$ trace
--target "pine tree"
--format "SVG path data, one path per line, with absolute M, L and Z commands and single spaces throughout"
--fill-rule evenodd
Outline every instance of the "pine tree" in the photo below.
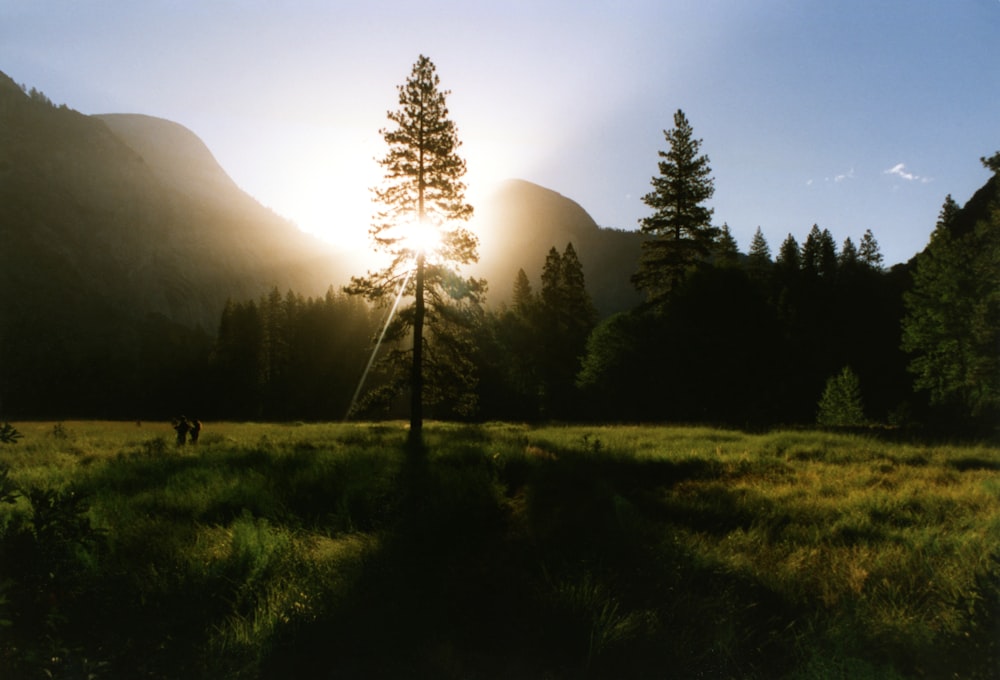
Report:
M 971 231 L 957 234 L 955 229 L 961 210 L 949 194 L 943 204 L 936 227 L 925 250 L 917 256 L 912 288 L 904 296 L 906 311 L 902 325 L 904 350 L 912 355 L 908 370 L 915 376 L 915 386 L 928 392 L 933 403 L 957 405 L 967 417 L 989 419 L 1000 412 L 1000 292 L 1000 196 L 988 216 L 976 223 Z
M 387 307 L 400 294 L 413 300 L 411 305 L 399 309 L 386 333 L 386 338 L 399 341 L 412 329 L 412 349 L 389 353 L 392 359 L 409 363 L 408 376 L 397 364 L 385 391 L 387 395 L 410 387 L 410 436 L 413 443 L 421 442 L 425 388 L 431 378 L 436 382 L 426 394 L 430 403 L 448 392 L 442 381 L 467 381 L 469 365 L 462 354 L 468 347 L 467 326 L 482 302 L 486 281 L 460 278 L 458 267 L 478 261 L 478 239 L 460 223 L 470 218 L 474 209 L 464 201 L 466 162 L 457 154 L 461 143 L 446 105 L 447 90 L 441 90 L 435 65 L 421 54 L 405 84 L 398 87 L 399 109 L 386 113 L 393 127 L 380 130 L 389 150 L 379 162 L 385 172 L 383 184 L 373 190 L 373 199 L 381 207 L 369 232 L 377 250 L 389 255 L 390 261 L 384 269 L 354 278 L 346 290 Z M 439 351 L 425 353 L 425 323 L 439 342 Z
M 529 315 L 534 303 L 534 294 L 529 280 L 523 268 L 520 268 L 517 273 L 513 289 L 512 301 L 512 305 L 515 312 L 523 316 Z
M 850 367 L 844 367 L 839 374 L 828 379 L 825 389 L 818 406 L 817 425 L 829 427 L 853 427 L 863 425 L 865 421 L 860 382 L 857 376 Z
M 759 225 L 751 241 L 745 266 L 748 274 L 751 279 L 758 281 L 766 281 L 769 276 L 773 266 L 770 249 L 766 239 Z
M 562 258 L 555 246 L 552 246 L 546 256 L 541 275 L 542 288 L 540 292 L 541 302 L 548 318 L 556 320 L 559 315 L 562 301 L 561 281 L 562 277 Z
M 858 253 L 859 259 L 864 265 L 876 271 L 881 271 L 883 261 L 883 257 L 880 251 L 879 246 L 871 230 L 867 229 L 861 239 Z
M 801 265 L 804 272 L 810 275 L 829 278 L 835 275 L 837 267 L 837 256 L 836 245 L 831 233 L 826 229 L 820 230 L 818 225 L 814 224 L 809 233 L 803 245 L 801 253 Z
M 748 258 L 756 266 L 764 266 L 772 264 L 771 254 L 769 245 L 759 225 L 752 239 L 748 253 Z
M 847 237 L 844 242 L 838 260 L 839 267 L 843 270 L 850 270 L 856 268 L 859 262 L 859 253 L 851 238 Z
M 802 258 L 801 251 L 798 242 L 791 233 L 786 238 L 782 243 L 775 263 L 780 266 L 783 270 L 790 272 L 796 272 L 801 268 Z
M 720 266 L 738 266 L 740 255 L 738 245 L 729 228 L 727 223 L 723 223 L 717 240 L 714 247 L 715 261 Z
M 587 338 L 596 324 L 597 314 L 586 288 L 583 268 L 572 243 L 568 243 L 562 255 L 553 246 L 547 255 L 542 274 L 541 305 L 539 317 L 543 363 L 541 367 L 543 405 L 548 415 L 566 416 L 574 415 L 576 396 L 575 380 L 586 348 Z
M 693 138 L 693 130 L 682 110 L 674 114 L 674 129 L 663 132 L 670 149 L 660 152 L 659 175 L 651 179 L 653 190 L 642 198 L 643 202 L 654 210 L 653 214 L 640 220 L 641 233 L 651 237 L 643 242 L 639 268 L 632 280 L 635 286 L 646 294 L 649 303 L 661 306 L 694 265 L 708 257 L 719 231 L 710 222 L 713 210 L 703 205 L 715 194 L 708 155 L 699 155 L 702 140 Z
M 575 329 L 575 334 L 585 337 L 593 327 L 596 322 L 597 313 L 590 296 L 586 289 L 585 278 L 582 264 L 571 241 L 566 246 L 561 258 L 561 272 L 560 283 L 563 311 L 567 327 Z

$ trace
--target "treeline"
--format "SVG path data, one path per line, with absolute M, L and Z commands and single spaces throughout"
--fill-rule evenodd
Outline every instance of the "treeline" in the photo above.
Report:
M 814 225 L 802 245 L 790 234 L 773 260 L 767 243 L 759 229 L 746 257 L 736 252 L 724 229 L 711 259 L 685 278 L 662 305 L 642 307 L 606 320 L 592 334 L 577 383 L 596 417 L 627 420 L 670 419 L 746 426 L 814 422 L 825 381 L 848 366 L 860 377 L 867 416 L 881 422 L 900 422 L 911 417 L 913 397 L 900 344 L 900 321 L 907 274 L 900 268 L 885 272 L 874 236 L 866 231 L 860 250 L 847 238 L 839 252 L 831 233 Z
M 678 420 L 748 425 L 813 421 L 825 381 L 847 365 L 860 375 L 867 414 L 882 422 L 912 417 L 912 393 L 900 344 L 901 297 L 909 276 L 900 269 L 884 272 L 875 238 L 867 231 L 859 249 L 848 239 L 838 251 L 830 232 L 813 227 L 801 247 L 790 234 L 775 259 L 759 230 L 748 255 L 739 254 L 730 238 L 721 238 L 712 259 L 690 276 L 663 309 L 644 306 L 599 321 L 588 293 L 581 263 L 572 244 L 548 252 L 537 293 L 523 269 L 518 271 L 511 305 L 480 313 L 474 333 L 477 419 Z M 385 313 L 332 289 L 321 299 L 306 299 L 290 291 L 284 295 L 275 290 L 256 301 L 229 302 L 222 316 L 205 386 L 213 396 L 201 408 L 212 417 L 279 419 L 330 419 L 345 415 Z M 457 417 L 445 405 L 430 416 Z
M 572 243 L 548 251 L 537 291 L 523 268 L 517 272 L 511 304 L 476 314 L 472 330 L 476 420 L 681 421 L 748 427 L 815 423 L 826 383 L 848 369 L 857 380 L 863 422 L 902 426 L 932 424 L 959 427 L 986 423 L 993 411 L 987 401 L 974 410 L 966 400 L 939 399 L 913 382 L 935 345 L 919 356 L 912 351 L 920 324 L 928 325 L 920 303 L 945 280 L 963 281 L 979 273 L 979 283 L 965 287 L 974 298 L 951 297 L 949 307 L 958 318 L 993 285 L 980 264 L 961 275 L 962 266 L 997 254 L 983 243 L 997 240 L 1000 224 L 988 221 L 957 239 L 947 236 L 957 210 L 949 196 L 946 224 L 939 224 L 930 254 L 947 249 L 954 271 L 925 252 L 908 264 L 885 269 L 876 238 L 869 229 L 856 245 L 849 237 L 838 246 L 831 232 L 814 225 L 801 242 L 790 233 L 774 254 L 759 228 L 746 253 L 740 252 L 726 227 L 719 230 L 708 257 L 696 264 L 662 304 L 648 304 L 599 320 L 584 281 L 583 268 Z M 207 369 L 202 413 L 209 417 L 260 419 L 337 419 L 346 414 L 387 312 L 333 289 L 317 300 L 275 290 L 258 300 L 227 304 Z M 358 417 L 406 416 L 404 398 L 385 411 L 360 411 Z M 429 412 L 429 418 L 464 418 L 444 404 Z M 986 373 L 978 390 L 965 389 L 980 395 L 998 380 Z M 968 318 L 967 324 L 990 324 L 989 318 Z M 366 385 L 375 387 L 379 378 L 375 371 Z M 932 329 L 921 336 L 932 343 Z M 954 362 L 969 361 L 958 353 Z
M 335 291 L 331 288 L 323 298 L 306 298 L 291 291 L 283 295 L 276 289 L 256 301 L 228 302 L 222 313 L 217 337 L 201 392 L 210 398 L 199 400 L 201 413 L 214 418 L 283 420 L 296 419 L 331 420 L 346 416 L 354 390 L 362 375 L 371 349 L 371 341 L 379 325 L 378 312 L 358 298 Z

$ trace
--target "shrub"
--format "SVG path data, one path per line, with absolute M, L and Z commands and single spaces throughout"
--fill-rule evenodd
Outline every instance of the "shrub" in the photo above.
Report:
M 817 424 L 826 427 L 853 427 L 865 424 L 865 420 L 859 379 L 850 367 L 844 367 L 839 374 L 828 379 L 825 389 L 818 406 Z

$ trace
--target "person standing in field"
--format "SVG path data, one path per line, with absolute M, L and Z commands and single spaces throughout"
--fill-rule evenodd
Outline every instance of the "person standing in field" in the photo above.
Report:
M 191 427 L 183 414 L 175 423 L 173 427 L 177 434 L 177 438 L 176 442 L 177 446 L 183 446 L 186 442 L 186 437 Z
M 202 424 L 200 420 L 194 419 L 191 425 L 190 430 L 190 443 L 193 445 L 197 445 L 201 429 L 202 429 Z

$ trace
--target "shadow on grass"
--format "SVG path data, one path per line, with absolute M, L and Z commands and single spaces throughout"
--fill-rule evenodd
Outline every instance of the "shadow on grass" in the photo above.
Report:
M 397 480 L 398 511 L 349 594 L 311 623 L 286 630 L 263 665 L 262 677 L 363 678 L 625 678 L 662 677 L 665 668 L 675 678 L 770 676 L 794 665 L 796 649 L 788 633 L 795 615 L 782 599 L 761 586 L 703 565 L 680 549 L 632 499 L 693 477 L 710 474 L 711 465 L 641 462 L 566 454 L 555 460 L 495 460 L 473 450 L 440 452 L 411 450 Z

